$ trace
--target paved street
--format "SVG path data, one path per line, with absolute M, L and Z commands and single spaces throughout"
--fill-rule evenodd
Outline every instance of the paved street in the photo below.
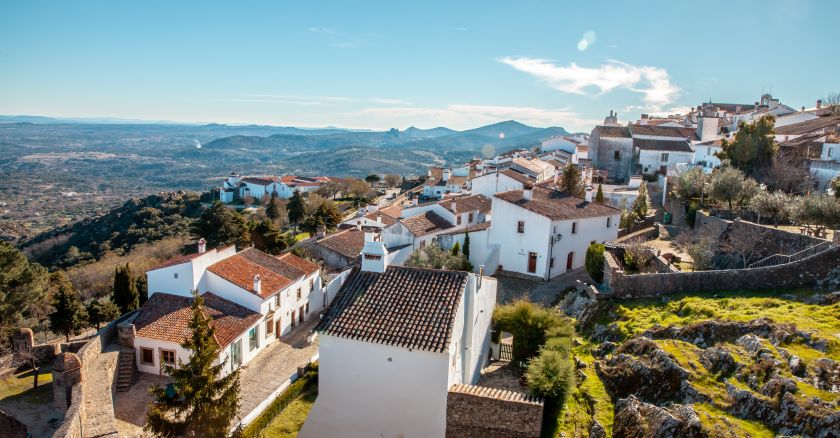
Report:
M 507 303 L 519 298 L 527 297 L 533 302 L 548 305 L 552 304 L 565 289 L 576 284 L 576 280 L 585 281 L 592 281 L 584 268 L 580 268 L 567 272 L 546 282 L 538 279 L 527 279 L 500 274 L 495 276 L 498 281 L 497 302 L 501 304 Z

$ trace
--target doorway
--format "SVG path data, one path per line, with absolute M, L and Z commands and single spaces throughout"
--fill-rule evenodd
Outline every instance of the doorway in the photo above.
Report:
M 570 252 L 567 257 L 567 262 L 566 269 L 568 270 L 572 269 L 574 261 L 574 252 Z
M 304 322 L 305 313 L 304 310 L 304 306 L 300 306 L 298 313 L 299 318 L 299 322 L 302 323 Z
M 282 325 L 281 318 L 276 321 L 276 336 L 279 340 L 280 339 L 282 332 L 281 333 Z
M 537 253 L 533 252 L 529 252 L 528 255 L 528 268 L 527 268 L 529 273 L 536 273 L 537 261 Z
M 291 328 L 294 328 L 296 325 L 296 311 L 292 311 L 291 316 Z

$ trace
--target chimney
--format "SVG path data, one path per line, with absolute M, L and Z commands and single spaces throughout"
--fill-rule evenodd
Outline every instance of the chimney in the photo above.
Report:
M 200 254 L 204 254 L 206 251 L 206 240 L 203 238 L 201 238 L 198 242 L 198 253 Z
M 592 202 L 593 196 L 593 190 L 590 188 L 592 187 L 588 187 L 585 192 L 585 201 L 588 202 Z
M 253 289 L 254 293 L 259 294 L 261 293 L 261 278 L 259 274 L 258 274 L 254 276 L 253 281 Z
M 558 183 L 560 175 L 560 170 L 559 168 L 555 168 L 554 176 L 553 181 L 554 185 L 556 186 Z
M 452 199 L 451 203 L 450 208 L 452 212 L 457 212 L 457 204 L 455 199 Z
M 365 233 L 365 241 L 361 255 L 362 259 L 361 264 L 361 270 L 365 272 L 371 272 L 384 273 L 388 267 L 387 252 L 384 244 L 378 239 L 374 233 Z
M 356 224 L 356 227 L 357 231 L 361 231 L 362 229 L 362 221 L 360 220 L 358 220 Z
M 477 288 L 480 289 L 482 285 L 484 273 L 485 271 L 485 265 L 479 265 L 478 275 L 477 282 Z
M 806 111 L 805 110 L 805 106 L 802 106 L 801 109 L 802 112 Z
M 446 182 L 448 181 L 451 175 L 451 170 L 449 169 L 445 169 L 443 170 L 442 179 L 445 183 Z
M 816 108 L 819 109 L 822 107 L 822 100 L 820 99 L 819 98 L 816 102 Z
M 427 176 L 430 177 L 432 177 L 432 171 L 430 168 L 427 172 Z
M 411 202 L 412 206 L 417 206 L 419 203 L 419 199 L 418 197 L 414 197 Z
M 381 213 L 378 212 L 376 218 L 376 222 L 377 226 L 381 227 L 382 223 Z
M 526 184 L 523 188 L 523 199 L 530 201 L 533 197 L 533 186 L 529 184 Z

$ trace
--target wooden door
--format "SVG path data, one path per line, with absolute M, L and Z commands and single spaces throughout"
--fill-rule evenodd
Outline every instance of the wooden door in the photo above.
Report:
M 280 338 L 282 333 L 281 331 L 282 327 L 282 322 L 281 324 L 282 319 L 278 319 L 276 322 L 276 336 L 278 339 Z
M 528 272 L 531 273 L 536 273 L 537 261 L 537 254 L 533 252 L 529 252 L 528 257 Z
M 300 306 L 298 313 L 299 318 L 299 322 L 302 323 L 304 322 L 305 313 L 304 310 L 304 306 Z
M 574 252 L 570 252 L 567 257 L 567 262 L 566 269 L 568 270 L 572 269 L 574 261 Z
M 292 311 L 291 318 L 291 326 L 293 329 L 296 325 L 296 311 Z

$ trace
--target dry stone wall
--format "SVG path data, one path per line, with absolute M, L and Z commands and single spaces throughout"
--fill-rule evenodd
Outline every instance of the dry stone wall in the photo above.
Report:
M 446 438 L 470 438 L 474 437 L 495 438 L 509 437 L 514 438 L 535 438 L 540 436 L 543 411 L 543 403 L 541 399 L 524 394 L 505 390 L 469 385 L 455 385 L 448 391 L 447 404 L 447 419 Z

